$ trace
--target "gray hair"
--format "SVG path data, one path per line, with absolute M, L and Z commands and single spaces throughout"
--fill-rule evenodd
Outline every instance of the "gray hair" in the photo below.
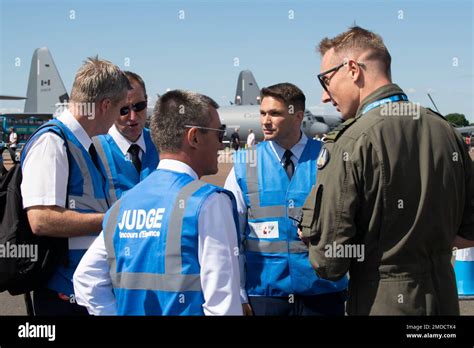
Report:
M 109 98 L 115 104 L 125 97 L 123 92 L 132 88 L 126 75 L 121 71 L 119 67 L 108 61 L 100 59 L 97 57 L 89 57 L 79 69 L 76 74 L 71 93 L 71 101 L 79 103 L 89 103 L 101 101 L 105 98 Z
M 166 93 L 158 100 L 155 106 L 150 127 L 153 140 L 159 151 L 175 153 L 180 149 L 183 137 L 186 131 L 185 125 L 192 125 L 205 127 L 210 125 L 211 120 L 210 107 L 218 109 L 219 105 L 214 100 L 207 96 L 190 91 L 180 90 L 174 90 Z

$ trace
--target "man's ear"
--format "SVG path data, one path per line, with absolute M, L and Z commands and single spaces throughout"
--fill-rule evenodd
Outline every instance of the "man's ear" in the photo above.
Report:
M 199 137 L 199 133 L 197 128 L 191 128 L 187 133 L 186 138 L 188 143 L 190 147 L 195 148 L 197 148 L 199 145 L 200 140 Z
M 304 118 L 304 111 L 301 110 L 299 111 L 295 114 L 295 116 L 299 121 L 302 121 Z
M 357 61 L 351 59 L 351 60 L 348 61 L 348 66 L 351 76 L 351 78 L 355 81 L 357 81 L 359 78 L 361 74 L 361 67 L 357 62 Z
M 105 114 L 110 107 L 111 109 L 112 104 L 111 100 L 109 98 L 105 98 L 100 101 L 96 103 L 96 106 L 101 115 Z

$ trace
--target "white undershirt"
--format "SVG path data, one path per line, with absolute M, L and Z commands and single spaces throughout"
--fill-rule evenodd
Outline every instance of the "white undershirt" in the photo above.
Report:
M 114 124 L 109 130 L 108 134 L 112 137 L 124 156 L 129 160 L 131 160 L 131 155 L 128 151 L 132 144 L 136 144 L 140 147 L 141 151 L 139 153 L 139 157 L 141 161 L 144 152 L 146 154 L 146 144 L 144 139 L 143 130 L 137 141 L 133 142 L 129 140 L 120 133 Z
M 13 147 L 16 147 L 17 145 L 18 136 L 17 133 L 13 132 L 11 134 L 10 132 L 9 138 L 9 142 L 12 144 L 9 146 Z
M 255 144 L 255 135 L 254 133 L 250 133 L 247 138 L 247 144 L 250 148 L 250 146 L 254 146 Z
M 201 285 L 205 300 L 203 307 L 205 315 L 242 315 L 242 307 L 239 292 L 239 284 L 240 280 L 237 250 L 237 233 L 233 219 L 231 201 L 226 194 L 214 193 L 204 202 L 199 215 L 198 230 L 198 257 L 201 269 L 200 273 Z M 116 301 L 112 289 L 103 234 L 102 232 L 83 257 L 74 275 L 74 287 L 77 303 L 87 308 L 90 314 L 97 315 L 116 315 Z M 165 169 L 181 173 L 185 173 L 196 179 L 198 178 L 194 170 L 184 163 L 179 161 L 165 159 L 159 162 L 158 169 Z

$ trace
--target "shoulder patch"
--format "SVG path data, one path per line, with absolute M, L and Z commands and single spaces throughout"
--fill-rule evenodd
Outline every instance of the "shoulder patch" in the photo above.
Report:
M 324 142 L 335 142 L 339 136 L 341 136 L 355 121 L 356 123 L 357 118 L 351 118 L 342 123 L 337 127 L 326 135 L 322 140 Z
M 330 157 L 329 152 L 327 149 L 328 148 L 323 147 L 320 152 L 317 161 L 317 168 L 320 169 L 324 168 L 329 161 Z

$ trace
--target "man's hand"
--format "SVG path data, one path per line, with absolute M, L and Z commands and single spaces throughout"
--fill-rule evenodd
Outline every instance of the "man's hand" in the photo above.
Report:
M 242 304 L 243 314 L 245 316 L 253 316 L 253 312 L 251 307 L 249 303 L 244 303 Z
M 304 237 L 302 232 L 301 229 L 298 229 L 298 236 L 303 242 L 307 247 L 309 244 L 309 238 Z

